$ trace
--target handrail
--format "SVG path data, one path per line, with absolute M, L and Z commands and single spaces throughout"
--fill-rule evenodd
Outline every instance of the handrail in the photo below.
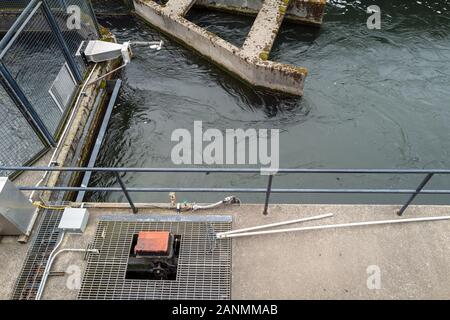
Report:
M 18 186 L 18 189 L 25 191 L 52 191 L 93 192 L 97 191 L 116 192 L 123 192 L 135 214 L 137 210 L 131 198 L 130 193 L 147 192 L 202 192 L 206 193 L 223 192 L 256 193 L 265 193 L 266 195 L 263 214 L 268 214 L 268 207 L 271 193 L 330 194 L 409 194 L 410 196 L 408 200 L 397 213 L 400 217 L 416 197 L 421 194 L 427 195 L 434 194 L 450 194 L 450 190 L 443 189 L 439 190 L 423 190 L 434 175 L 439 174 L 445 175 L 450 174 L 450 169 L 312 169 L 302 168 L 278 169 L 276 173 L 268 175 L 268 183 L 266 188 L 211 188 L 177 187 L 173 188 L 167 187 L 136 187 L 130 188 L 126 186 L 120 175 L 122 173 L 132 172 L 139 173 L 219 173 L 258 174 L 265 171 L 264 169 L 254 168 L 210 168 L 206 167 L 196 168 L 131 168 L 127 167 L 121 168 L 91 167 L 87 168 L 79 167 L 19 167 L 11 166 L 7 167 L 0 167 L 0 171 L 42 171 L 65 172 L 104 172 L 114 173 L 120 188 L 116 187 L 76 187 L 60 186 L 56 187 L 36 186 Z M 426 175 L 415 189 L 350 189 L 346 188 L 336 189 L 328 189 L 272 188 L 273 180 L 276 174 L 313 174 L 393 174 Z
M 260 173 L 265 169 L 253 168 L 210 168 L 206 167 L 186 168 L 179 168 L 175 167 L 171 168 L 163 167 L 136 168 L 126 167 L 121 168 L 113 167 L 93 167 L 89 168 L 81 167 L 41 167 L 1 166 L 0 171 L 53 171 L 62 172 L 66 171 L 75 172 L 149 172 L 162 172 L 175 173 L 179 172 L 186 173 L 192 172 L 193 173 Z M 285 173 L 336 173 L 359 174 L 426 174 L 430 173 L 437 174 L 450 174 L 450 169 L 322 169 L 292 168 L 283 168 L 281 169 L 277 169 L 276 174 Z

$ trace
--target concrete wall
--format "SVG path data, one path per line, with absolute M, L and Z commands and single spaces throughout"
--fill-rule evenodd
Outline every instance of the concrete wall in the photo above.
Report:
M 241 49 L 200 27 L 194 24 L 180 16 L 168 15 L 162 11 L 162 7 L 152 1 L 144 0 L 134 0 L 136 13 L 142 17 L 152 25 L 167 34 L 175 38 L 186 46 L 191 48 L 221 67 L 242 79 L 246 82 L 258 87 L 262 87 L 297 95 L 303 95 L 304 80 L 307 74 L 307 70 L 303 68 L 263 60 L 256 57 L 247 57 L 242 54 Z
M 319 25 L 321 24 L 326 4 L 326 0 L 292 0 L 286 14 L 286 19 L 292 22 L 306 24 Z M 261 8 L 264 0 L 197 0 L 195 4 L 196 6 L 242 14 L 256 15 Z

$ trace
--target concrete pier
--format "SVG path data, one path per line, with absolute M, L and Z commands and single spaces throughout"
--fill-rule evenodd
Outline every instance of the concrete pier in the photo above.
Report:
M 189 8 L 197 2 L 193 0 L 169 0 L 164 7 L 151 0 L 134 0 L 136 13 L 147 21 L 153 26 L 177 40 L 186 46 L 193 49 L 206 58 L 251 85 L 301 96 L 303 92 L 304 83 L 307 72 L 305 68 L 269 61 L 270 52 L 281 25 L 289 9 L 300 3 L 302 8 L 309 8 L 304 15 L 322 16 L 325 2 L 321 0 L 303 1 L 275 0 L 268 0 L 256 2 L 251 2 L 254 9 L 258 14 L 254 24 L 241 49 L 214 34 L 198 26 L 184 18 Z M 258 4 L 262 5 L 257 11 Z M 236 4 L 236 0 L 231 2 Z
M 242 50 L 243 55 L 246 56 L 255 58 L 259 57 L 267 59 L 279 30 L 281 26 L 280 20 L 281 22 L 286 14 L 287 4 L 288 1 L 280 0 L 266 0 L 258 14 L 254 23 L 243 45 Z

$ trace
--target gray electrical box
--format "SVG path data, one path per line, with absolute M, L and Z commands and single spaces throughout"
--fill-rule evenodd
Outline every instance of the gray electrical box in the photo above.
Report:
M 36 209 L 22 193 L 16 187 L 7 177 L 0 177 L 0 235 L 22 235 L 26 233 Z
M 86 228 L 89 216 L 88 210 L 84 208 L 66 208 L 64 211 L 60 221 L 59 228 L 60 229 L 70 233 L 83 233 Z

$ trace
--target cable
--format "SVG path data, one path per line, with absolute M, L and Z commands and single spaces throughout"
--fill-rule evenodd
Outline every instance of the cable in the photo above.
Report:
M 37 201 L 35 202 L 32 203 L 32 204 L 37 207 L 45 209 L 54 210 L 64 210 L 68 207 L 49 206 L 42 204 L 42 202 L 38 201 Z
M 221 205 L 234 204 L 241 204 L 241 200 L 238 198 L 234 196 L 229 196 L 223 199 L 223 200 L 216 203 L 211 204 L 207 205 L 199 205 L 195 204 L 191 207 L 193 211 L 200 210 L 210 209 L 218 207 Z

